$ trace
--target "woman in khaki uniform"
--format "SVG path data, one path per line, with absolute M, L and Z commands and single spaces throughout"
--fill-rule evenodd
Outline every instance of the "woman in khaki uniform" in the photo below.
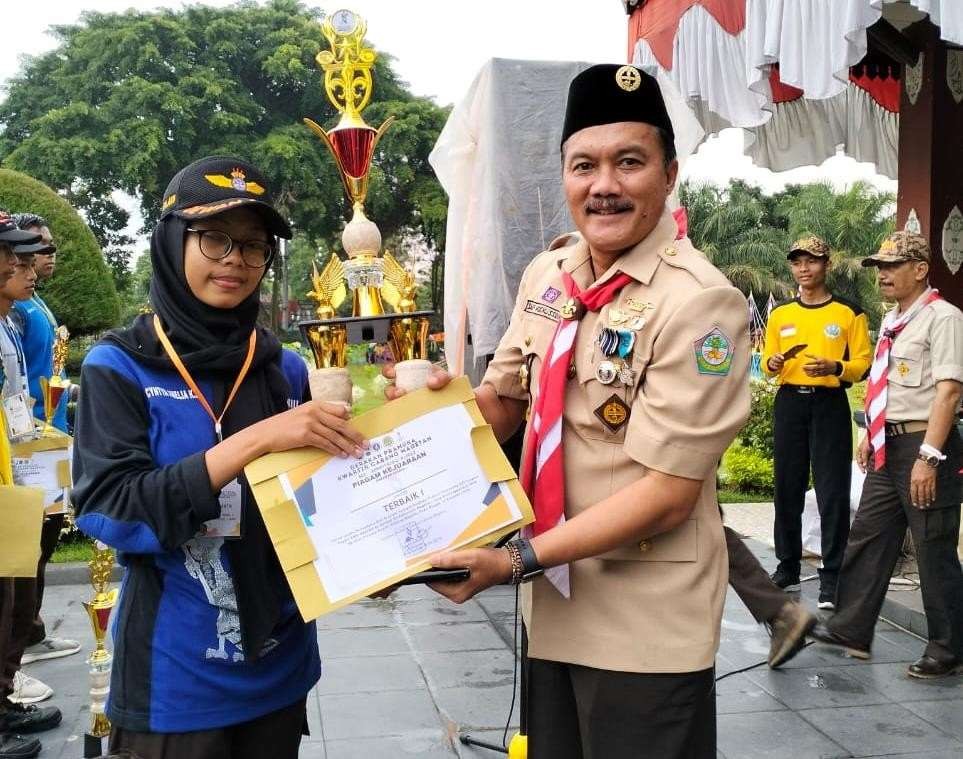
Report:
M 536 510 L 535 538 L 513 541 L 506 549 L 463 550 L 434 557 L 437 567 L 470 567 L 472 578 L 460 584 L 438 584 L 435 589 L 459 603 L 495 583 L 527 581 L 523 600 L 530 655 L 528 718 L 531 759 L 703 758 L 715 756 L 714 664 L 727 581 L 727 553 L 715 492 L 715 465 L 749 414 L 747 309 L 743 296 L 686 240 L 676 241 L 677 224 L 665 206 L 677 174 L 672 127 L 657 82 L 632 66 L 594 66 L 573 79 L 562 137 L 563 179 L 570 211 L 581 235 L 564 238 L 533 260 L 523 276 L 511 323 L 476 394 L 481 411 L 503 441 L 525 420 L 531 392 L 533 397 L 523 476 Z M 433 388 L 448 382 L 440 372 L 428 381 Z

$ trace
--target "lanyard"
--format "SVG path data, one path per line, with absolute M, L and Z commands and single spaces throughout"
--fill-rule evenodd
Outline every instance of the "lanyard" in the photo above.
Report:
M 223 442 L 221 423 L 234 398 L 250 369 L 254 356 L 256 344 L 256 330 L 252 330 L 249 340 L 249 346 L 247 355 L 224 406 L 220 416 L 216 416 L 207 400 L 190 374 L 163 331 L 159 318 L 155 313 L 153 323 L 157 336 L 175 367 L 184 381 L 193 392 L 195 397 L 208 414 L 214 423 L 214 427 L 218 442 Z
M 0 317 L 0 323 L 7 338 L 14 350 L 19 371 L 19 378 L 21 386 L 16 392 L 21 392 L 27 390 L 27 370 L 25 356 L 18 336 L 8 322 L 8 317 Z

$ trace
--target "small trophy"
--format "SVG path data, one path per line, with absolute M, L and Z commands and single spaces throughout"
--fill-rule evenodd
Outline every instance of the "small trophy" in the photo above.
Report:
M 378 142 L 393 120 L 389 117 L 377 130 L 365 123 L 361 113 L 370 100 L 373 84 L 371 70 L 376 58 L 375 50 L 363 46 L 367 23 L 351 10 L 339 10 L 323 21 L 322 31 L 331 48 L 319 53 L 316 60 L 324 72 L 324 87 L 329 100 L 342 115 L 336 127 L 328 132 L 308 117 L 303 120 L 328 147 L 337 165 L 354 212 L 341 237 L 347 261 L 334 254 L 318 275 L 315 267 L 310 295 L 317 303 L 316 320 L 300 322 L 300 329 L 314 356 L 316 368 L 309 373 L 313 399 L 351 402 L 351 385 L 346 366 L 347 344 L 389 342 L 400 376 L 420 375 L 422 386 L 431 367 L 426 358 L 430 311 L 416 311 L 415 294 L 417 287 L 414 275 L 406 270 L 389 251 L 381 254 L 382 240 L 379 228 L 363 213 L 372 158 Z M 351 289 L 352 317 L 336 318 L 336 310 Z M 394 313 L 385 313 L 385 303 L 392 307 Z
M 86 661 L 90 666 L 89 672 L 92 724 L 90 731 L 84 735 L 84 759 L 101 756 L 103 752 L 103 738 L 110 734 L 110 723 L 105 713 L 105 709 L 109 688 L 112 660 L 112 655 L 105 646 L 110 615 L 117 601 L 118 592 L 116 588 L 107 590 L 114 564 L 114 551 L 103 543 L 95 541 L 94 556 L 88 563 L 91 584 L 94 590 L 94 596 L 91 602 L 83 602 L 93 629 L 96 645 Z
M 40 377 L 40 385 L 43 396 L 45 423 L 44 432 L 49 431 L 64 393 L 68 390 L 71 383 L 63 377 L 68 351 L 69 332 L 65 326 L 61 325 L 56 329 L 56 336 L 53 346 L 52 374 L 50 378 Z

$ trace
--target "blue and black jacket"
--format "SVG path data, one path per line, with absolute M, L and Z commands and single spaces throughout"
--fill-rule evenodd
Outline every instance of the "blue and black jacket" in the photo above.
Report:
M 257 655 L 248 657 L 243 649 L 231 563 L 223 539 L 194 538 L 198 525 L 219 515 L 218 493 L 212 490 L 203 454 L 216 443 L 211 420 L 176 371 L 147 368 L 115 344 L 100 343 L 88 355 L 82 368 L 79 416 L 88 422 L 78 426 L 75 442 L 75 498 L 79 506 L 78 528 L 116 549 L 126 570 L 113 625 L 114 657 L 108 715 L 113 725 L 133 731 L 169 733 L 207 730 L 245 722 L 293 704 L 312 688 L 321 675 L 315 623 L 304 623 L 287 588 L 279 622 Z M 307 397 L 307 367 L 298 355 L 285 349 L 278 360 L 291 389 L 287 406 L 294 407 Z M 198 378 L 199 389 L 211 400 L 224 395 L 223 383 Z M 257 508 L 245 484 L 243 509 Z

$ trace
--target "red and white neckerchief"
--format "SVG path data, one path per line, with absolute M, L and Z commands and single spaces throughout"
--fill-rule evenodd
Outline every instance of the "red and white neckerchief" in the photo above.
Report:
M 939 291 L 929 287 L 911 307 L 897 318 L 893 319 L 888 315 L 882 324 L 873 362 L 871 367 L 865 400 L 866 425 L 874 455 L 874 468 L 877 472 L 885 465 L 885 432 L 889 361 L 890 352 L 894 341 L 910 321 L 929 304 L 941 298 Z
M 574 318 L 559 320 L 551 343 L 541 365 L 538 391 L 528 429 L 524 460 L 522 464 L 521 483 L 533 504 L 536 522 L 524 534 L 536 536 L 564 522 L 565 489 L 562 440 L 564 403 L 570 361 L 580 319 L 578 310 Z M 597 311 L 613 300 L 620 290 L 633 279 L 626 273 L 619 274 L 602 284 L 582 291 L 569 273 L 562 271 L 565 293 L 589 310 Z M 570 597 L 568 565 L 547 569 L 545 575 L 564 597 Z

